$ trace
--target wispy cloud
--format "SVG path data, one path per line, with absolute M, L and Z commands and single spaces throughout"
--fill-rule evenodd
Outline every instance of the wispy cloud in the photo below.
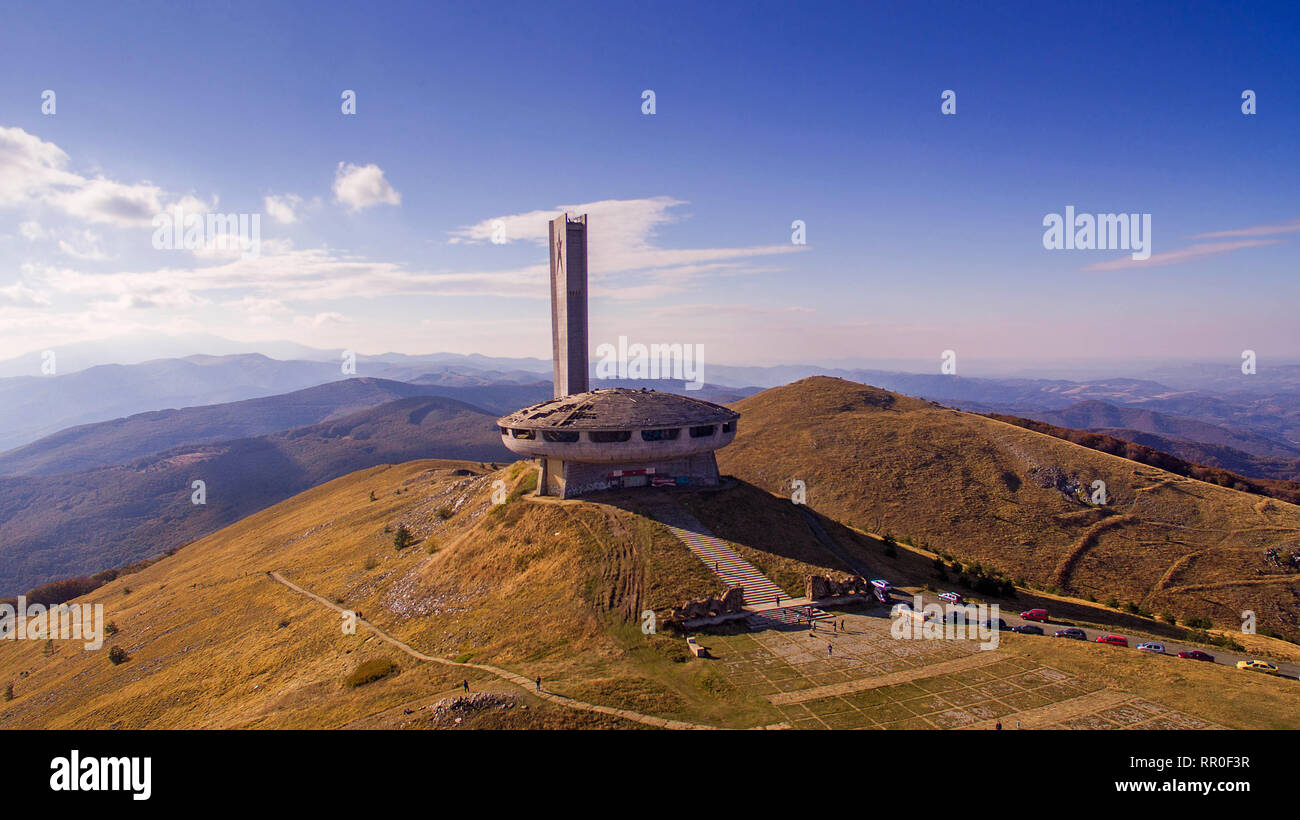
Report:
M 589 261 L 593 295 L 627 299 L 650 298 L 681 289 L 703 276 L 757 272 L 746 260 L 757 257 L 779 255 L 807 250 L 807 246 L 788 244 L 715 248 L 662 248 L 655 242 L 661 228 L 685 218 L 671 211 L 688 203 L 666 196 L 627 200 L 603 200 L 489 218 L 453 231 L 450 244 L 487 242 L 503 229 L 505 243 L 521 242 L 544 246 L 548 240 L 547 222 L 565 213 L 589 215 Z M 637 274 L 634 282 L 622 274 Z
M 1153 254 L 1146 260 L 1135 260 L 1128 256 L 1087 266 L 1082 270 L 1091 271 L 1107 271 L 1165 266 L 1197 261 L 1206 258 L 1249 248 L 1276 244 L 1282 241 L 1278 239 L 1265 239 L 1263 240 L 1245 240 L 1234 242 L 1208 243 L 1200 243 L 1176 250 Z
M 1193 235 L 1191 239 L 1213 239 L 1252 236 L 1267 236 L 1279 234 L 1300 232 L 1300 219 L 1276 225 L 1255 226 L 1251 227 Z

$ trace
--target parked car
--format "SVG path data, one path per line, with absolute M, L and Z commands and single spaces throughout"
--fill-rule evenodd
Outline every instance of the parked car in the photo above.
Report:
M 963 609 L 951 609 L 945 612 L 944 619 L 945 623 L 975 623 L 974 612 Z
M 1128 647 L 1128 641 L 1126 637 L 1112 634 L 1107 634 L 1097 638 L 1095 642 L 1118 646 Z
M 1177 653 L 1179 658 L 1213 662 L 1215 660 L 1213 656 L 1201 650 L 1188 650 Z
M 1145 642 L 1137 646 L 1138 650 L 1162 654 L 1166 653 L 1164 645 L 1158 642 Z
M 953 604 L 961 605 L 962 601 L 962 596 L 957 593 L 949 591 L 947 592 L 940 593 L 938 597 Z
M 1058 638 L 1066 638 L 1078 640 L 1087 640 L 1087 636 L 1084 630 L 1077 628 L 1071 627 L 1069 628 L 1061 629 L 1054 632 L 1053 637 Z
M 1035 608 L 1020 613 L 1020 617 L 1025 620 L 1044 622 L 1048 622 L 1048 614 L 1046 610 L 1041 608 Z
M 1277 674 L 1278 668 L 1271 663 L 1259 660 L 1244 660 L 1237 662 L 1236 667 L 1240 670 L 1245 670 L 1262 672 L 1270 674 Z
M 1000 618 L 994 619 L 990 618 L 985 620 L 981 624 L 985 629 L 992 630 L 1007 630 L 1008 628 L 1004 619 Z
M 1022 634 L 1043 635 L 1044 631 L 1042 628 L 1036 625 L 1028 624 L 1014 626 L 1011 631 Z
M 875 579 L 870 582 L 873 587 L 884 593 L 889 593 L 892 589 L 891 583 L 883 579 Z

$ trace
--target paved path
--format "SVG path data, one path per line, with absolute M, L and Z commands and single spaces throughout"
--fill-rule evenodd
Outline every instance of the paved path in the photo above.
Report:
M 980 721 L 960 728 L 985 730 L 995 729 L 997 723 L 1003 722 L 1004 728 L 1009 728 L 1011 724 L 1018 723 L 1020 729 L 1035 729 L 1042 728 L 1074 718 L 1095 713 L 1135 699 L 1133 694 L 1106 689 L 1082 695 L 1071 699 L 1033 708 L 1001 718 Z
M 905 683 L 922 678 L 930 678 L 989 665 L 1004 658 L 991 651 L 976 651 L 973 655 L 917 668 L 871 677 L 852 680 L 806 689 L 769 695 L 767 699 L 775 705 L 785 705 L 853 693 Z
M 778 597 L 787 602 L 791 600 L 788 594 L 742 557 L 725 541 L 716 537 L 701 523 L 677 502 L 655 504 L 649 510 L 650 514 L 670 531 L 718 577 L 729 587 L 743 586 L 746 606 L 774 603 Z
M 410 656 L 421 660 L 454 667 L 471 668 L 496 676 L 520 687 L 535 697 L 575 709 L 614 716 L 658 728 L 675 729 L 693 729 L 702 730 L 719 728 L 709 725 L 666 719 L 622 709 L 588 703 L 542 690 L 537 690 L 535 681 L 507 670 L 484 664 L 460 663 L 447 659 L 422 653 L 388 634 L 359 616 L 357 622 L 381 639 Z M 267 572 L 270 578 L 296 592 L 340 613 L 348 610 L 291 582 L 274 572 Z M 784 729 L 790 727 L 785 722 L 762 727 L 768 729 Z

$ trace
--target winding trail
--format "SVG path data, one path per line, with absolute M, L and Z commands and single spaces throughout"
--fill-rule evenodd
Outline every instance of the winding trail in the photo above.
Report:
M 628 710 L 588 703 L 542 690 L 538 691 L 533 680 L 507 670 L 484 664 L 460 663 L 447 659 L 426 654 L 389 635 L 365 619 L 357 616 L 357 622 L 382 640 L 414 658 L 451 667 L 471 668 L 496 676 L 521 688 L 535 697 L 574 709 L 614 716 L 657 728 L 680 730 L 684 729 L 707 730 L 721 728 L 709 725 L 661 718 Z M 286 579 L 278 573 L 267 571 L 268 577 L 303 596 L 339 613 L 348 610 Z M 789 729 L 789 724 L 779 723 L 758 728 L 767 729 Z

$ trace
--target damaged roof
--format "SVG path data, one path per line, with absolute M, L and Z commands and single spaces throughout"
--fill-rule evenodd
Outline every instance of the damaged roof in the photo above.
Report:
M 726 422 L 739 418 L 739 413 L 717 404 L 676 394 L 657 392 L 649 389 L 606 388 L 547 400 L 498 419 L 499 426 L 533 429 L 612 430 L 683 426 Z

